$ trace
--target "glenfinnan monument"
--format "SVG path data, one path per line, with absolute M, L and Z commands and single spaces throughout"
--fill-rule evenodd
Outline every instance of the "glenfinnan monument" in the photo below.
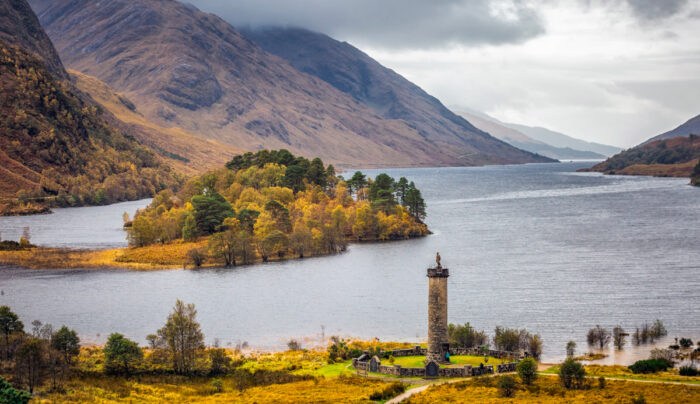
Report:
M 447 279 L 449 276 L 449 269 L 442 267 L 440 253 L 436 254 L 436 267 L 432 268 L 428 268 L 427 273 L 429 280 L 428 313 L 428 348 L 426 358 L 426 363 L 433 361 L 437 363 L 447 363 L 446 354 L 449 350 L 449 342 L 447 328 Z

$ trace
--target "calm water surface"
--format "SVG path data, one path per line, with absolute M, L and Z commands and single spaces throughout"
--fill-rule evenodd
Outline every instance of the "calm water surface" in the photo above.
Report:
M 700 189 L 687 186 L 687 179 L 607 176 L 574 171 L 591 163 L 565 163 L 517 166 L 385 170 L 393 176 L 405 176 L 418 184 L 428 204 L 428 224 L 434 234 L 425 238 L 399 242 L 352 245 L 347 254 L 227 269 L 185 270 L 142 272 L 91 270 L 37 271 L 0 267 L 0 305 L 10 305 L 28 323 L 33 319 L 76 328 L 85 340 L 103 342 L 109 332 L 121 332 L 145 344 L 144 337 L 161 326 L 176 298 L 195 303 L 209 343 L 217 338 L 224 344 L 247 340 L 253 348 L 278 349 L 290 338 L 304 339 L 307 345 L 320 340 L 321 334 L 413 341 L 427 336 L 427 279 L 424 274 L 438 250 L 452 274 L 449 280 L 449 321 L 471 324 L 490 333 L 496 325 L 524 327 L 543 336 L 546 360 L 562 358 L 566 341 L 575 340 L 584 352 L 586 331 L 597 324 L 611 328 L 618 324 L 629 330 L 646 321 L 662 318 L 672 336 L 700 337 Z M 145 205 L 147 201 L 103 207 L 62 210 L 53 215 L 24 218 L 0 218 L 3 237 L 30 224 L 34 242 L 46 245 L 89 247 L 122 245 L 125 237 L 119 229 L 122 213 Z

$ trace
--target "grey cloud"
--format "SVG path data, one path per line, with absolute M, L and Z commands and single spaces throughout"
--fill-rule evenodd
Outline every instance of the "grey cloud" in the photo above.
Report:
M 267 26 L 272 25 L 301 27 L 325 33 L 339 39 L 355 41 L 381 48 L 402 49 L 419 49 L 442 48 L 454 45 L 475 46 L 473 45 L 519 43 L 545 33 L 544 23 L 538 11 L 521 0 L 310 0 L 190 0 L 190 2 L 204 11 L 215 13 L 236 26 Z
M 643 21 L 650 21 L 664 19 L 677 14 L 684 9 L 688 2 L 687 0 L 626 0 L 636 18 Z

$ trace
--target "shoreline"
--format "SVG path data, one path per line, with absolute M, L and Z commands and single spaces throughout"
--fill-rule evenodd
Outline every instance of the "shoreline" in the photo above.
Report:
M 210 257 L 198 267 L 191 264 L 190 260 L 187 254 L 190 250 L 207 248 L 207 239 L 200 239 L 195 242 L 178 241 L 166 244 L 158 244 L 142 247 L 127 247 L 97 250 L 49 247 L 37 247 L 29 249 L 9 251 L 0 251 L 0 265 L 9 266 L 13 265 L 30 270 L 60 270 L 64 269 L 103 270 L 160 271 L 181 269 L 232 268 L 241 267 L 292 260 L 298 260 L 342 254 L 348 249 L 335 253 L 328 253 L 308 254 L 300 257 L 295 254 L 287 254 L 282 257 L 271 256 L 264 260 L 257 254 L 251 262 L 235 264 L 227 267 L 223 262 L 215 261 Z M 426 235 L 397 240 L 351 240 L 347 244 L 368 244 L 397 242 L 426 237 L 433 233 L 429 231 Z

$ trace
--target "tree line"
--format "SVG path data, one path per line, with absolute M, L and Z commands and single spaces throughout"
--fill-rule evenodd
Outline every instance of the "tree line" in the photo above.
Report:
M 326 166 L 319 157 L 312 160 L 292 155 L 288 150 L 263 150 L 234 157 L 224 168 L 195 177 L 186 182 L 177 195 L 167 190 L 157 195 L 147 209 L 138 212 L 132 220 L 126 216 L 129 244 L 135 247 L 178 241 L 207 240 L 207 248 L 190 251 L 192 260 L 196 264 L 208 258 L 228 266 L 250 263 L 259 258 L 264 262 L 271 258 L 296 257 L 303 258 L 311 255 L 337 253 L 346 249 L 348 241 L 396 240 L 426 235 L 428 231 L 424 222 L 426 204 L 415 184 L 402 177 L 398 181 L 386 174 L 380 174 L 373 179 L 357 171 L 349 181 L 337 175 L 332 165 Z
M 500 326 L 495 327 L 493 337 L 489 338 L 485 331 L 478 331 L 467 322 L 463 325 L 449 323 L 448 328 L 448 336 L 451 346 L 462 348 L 478 348 L 487 353 L 492 343 L 496 350 L 511 352 L 518 352 L 522 350 L 528 353 L 528 355 L 536 359 L 540 357 L 542 352 L 542 340 L 539 334 L 533 334 L 524 329 L 509 328 Z

